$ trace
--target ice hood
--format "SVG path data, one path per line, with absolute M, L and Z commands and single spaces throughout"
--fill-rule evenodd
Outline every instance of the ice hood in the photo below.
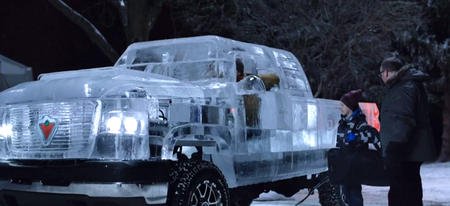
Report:
M 154 97 L 170 95 L 180 97 L 194 97 L 203 96 L 202 91 L 196 86 L 164 76 L 144 72 L 121 68 L 106 67 L 108 68 L 102 68 L 52 73 L 40 76 L 40 80 L 21 84 L 0 93 L 0 105 L 28 102 L 34 102 L 53 101 L 86 98 L 100 98 L 106 95 L 123 90 L 137 88 L 142 88 L 151 93 Z

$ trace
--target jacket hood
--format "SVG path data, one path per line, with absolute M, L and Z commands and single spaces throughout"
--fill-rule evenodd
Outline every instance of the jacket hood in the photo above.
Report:
M 197 86 L 168 77 L 149 73 L 122 68 L 106 67 L 108 68 L 102 68 L 72 71 L 51 73 L 42 75 L 38 81 L 29 82 L 17 85 L 0 93 L 0 105 L 32 102 L 63 101 L 73 99 L 100 98 L 111 95 L 116 96 L 137 88 L 142 88 L 149 94 L 154 97 L 165 96 L 169 95 L 179 97 L 202 97 L 204 92 Z
M 429 76 L 429 75 L 415 68 L 414 66 L 410 65 L 405 65 L 400 69 L 395 78 L 388 82 L 388 86 L 392 86 L 399 82 L 407 81 L 411 81 L 410 80 L 422 82 L 428 80 Z

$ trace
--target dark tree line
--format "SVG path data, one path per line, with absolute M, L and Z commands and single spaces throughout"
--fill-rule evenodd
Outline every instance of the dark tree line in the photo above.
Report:
M 345 91 L 356 88 L 364 88 L 366 101 L 379 101 L 381 86 L 380 82 L 376 77 L 381 60 L 387 56 L 397 55 L 403 58 L 406 62 L 415 64 L 421 69 L 432 75 L 433 81 L 443 77 L 439 58 L 443 58 L 443 47 L 445 39 L 437 40 L 433 32 L 442 30 L 432 28 L 432 21 L 445 15 L 445 0 L 435 1 L 387 1 L 355 0 L 343 1 L 309 0 L 302 1 L 290 0 L 256 0 L 238 1 L 218 0 L 212 1 L 206 0 L 190 1 L 186 0 L 160 1 L 99 0 L 90 2 L 91 8 L 79 12 L 80 16 L 86 15 L 92 24 L 88 26 L 81 24 L 78 19 L 72 20 L 82 28 L 96 26 L 104 29 L 112 21 L 120 21 L 123 38 L 119 40 L 122 47 L 114 50 L 113 46 L 103 46 L 110 35 L 111 31 L 104 32 L 104 37 L 90 40 L 102 47 L 113 48 L 101 50 L 109 57 L 115 57 L 119 51 L 132 42 L 149 40 L 153 39 L 151 33 L 155 34 L 162 30 L 170 30 L 163 38 L 171 38 L 212 34 L 249 42 L 257 43 L 288 50 L 294 53 L 304 65 L 314 92 L 317 97 L 338 99 Z M 47 0 L 64 13 L 62 7 L 64 0 Z M 105 12 L 95 12 L 106 7 L 115 11 L 105 17 Z M 87 35 L 100 35 L 93 29 L 84 29 Z M 68 5 L 81 3 L 68 0 Z M 435 11 L 440 11 L 442 15 L 437 15 Z M 72 13 L 79 13 L 74 8 Z M 70 19 L 72 14 L 66 14 Z M 112 62 L 116 58 L 109 58 Z

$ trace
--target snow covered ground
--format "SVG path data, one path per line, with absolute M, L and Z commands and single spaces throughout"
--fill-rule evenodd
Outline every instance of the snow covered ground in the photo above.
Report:
M 446 163 L 440 163 L 426 164 L 422 166 L 421 171 L 423 190 L 423 198 L 424 206 L 450 206 L 450 162 Z M 253 201 L 252 206 L 257 206 L 294 205 L 305 196 L 308 191 L 303 190 L 291 197 L 287 198 L 273 192 L 261 194 L 260 199 Z M 387 187 L 379 187 L 363 186 L 364 206 L 387 206 L 387 195 L 389 188 Z M 317 191 L 311 196 L 300 206 L 320 206 Z

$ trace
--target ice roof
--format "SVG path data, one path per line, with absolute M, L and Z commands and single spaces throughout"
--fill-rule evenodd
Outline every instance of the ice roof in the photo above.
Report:
M 14 65 L 24 68 L 28 68 L 28 66 L 22 64 L 7 57 L 0 54 L 0 62 L 7 62 Z
M 216 59 L 225 59 L 234 60 L 235 55 L 249 57 L 255 60 L 260 67 L 262 63 L 266 68 L 268 65 L 295 70 L 301 69 L 300 65 L 294 56 L 290 52 L 261 45 L 237 41 L 217 36 L 200 36 L 196 37 L 181 38 L 143 42 L 131 44 L 117 62 L 115 66 L 122 65 L 129 65 L 139 63 L 155 63 L 186 62 Z
M 302 67 L 295 56 L 291 53 L 287 51 L 256 44 L 242 42 L 217 36 L 201 36 L 193 37 L 172 39 L 135 43 L 130 45 L 114 66 L 119 67 L 123 67 L 159 73 L 183 80 L 196 80 L 215 77 L 222 77 L 230 81 L 235 81 L 235 63 L 238 59 L 242 60 L 245 74 L 265 74 L 269 73 L 276 74 L 281 80 L 282 87 L 290 90 L 300 96 L 311 96 L 311 91 L 305 74 Z M 213 71 L 211 76 L 205 73 Z M 187 78 L 187 76 L 195 76 L 192 78 Z M 181 74 L 181 76 L 174 73 Z

